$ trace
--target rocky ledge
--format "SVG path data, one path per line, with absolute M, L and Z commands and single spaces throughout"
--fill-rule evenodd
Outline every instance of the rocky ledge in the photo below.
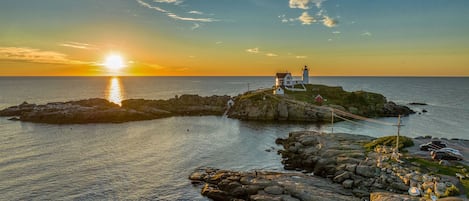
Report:
M 349 201 L 357 201 L 361 199 L 352 196 L 352 191 L 342 189 L 340 185 L 332 183 L 319 177 L 310 176 L 300 173 L 285 173 L 261 171 L 240 172 L 223 170 L 219 170 L 210 168 L 199 169 L 192 173 L 189 178 L 193 184 L 197 185 L 202 184 L 201 194 L 216 201 L 246 200 L 259 201 L 289 201 L 312 200 L 326 200 Z
M 399 105 L 391 101 L 387 101 L 383 95 L 364 91 L 350 92 L 345 91 L 340 87 L 333 87 L 321 85 L 305 85 L 307 90 L 303 92 L 293 92 L 286 90 L 284 95 L 273 95 L 271 89 L 248 92 L 235 98 L 235 103 L 228 113 L 228 117 L 245 120 L 263 120 L 269 121 L 274 120 L 287 121 L 331 122 L 331 108 L 342 111 L 366 117 L 396 117 L 403 114 L 404 116 L 416 113 L 407 106 Z M 314 97 L 320 95 L 325 99 L 321 102 L 317 102 Z M 335 121 L 342 121 L 336 118 Z
M 0 110 L 0 116 L 12 116 L 14 120 L 32 122 L 58 124 L 103 123 L 118 123 L 123 122 L 154 119 L 172 116 L 193 115 L 222 115 L 226 108 L 226 104 L 230 97 L 228 96 L 221 96 L 201 97 L 197 95 L 182 95 L 181 97 L 177 97 L 167 100 L 150 100 L 136 99 L 124 100 L 121 107 L 104 99 L 96 98 L 76 101 L 48 103 L 43 105 L 30 104 L 26 102 L 19 105 Z
M 380 201 L 391 200 L 395 201 L 412 200 L 430 200 L 431 195 L 449 200 L 464 200 L 457 197 L 450 197 L 458 194 L 457 180 L 452 179 L 416 169 L 415 165 L 398 159 L 390 147 L 378 145 L 372 150 L 365 150 L 365 144 L 373 144 L 380 141 L 372 137 L 339 133 L 330 134 L 307 131 L 290 133 L 287 139 L 276 139 L 277 143 L 283 145 L 284 149 L 279 151 L 282 156 L 285 169 L 290 170 L 295 170 L 299 172 L 271 172 L 261 171 L 239 172 L 208 168 L 196 170 L 189 178 L 193 184 L 203 184 L 201 194 L 215 200 L 300 200 L 304 201 L 321 200 L 365 200 Z M 409 195 L 409 188 L 420 193 L 413 196 Z

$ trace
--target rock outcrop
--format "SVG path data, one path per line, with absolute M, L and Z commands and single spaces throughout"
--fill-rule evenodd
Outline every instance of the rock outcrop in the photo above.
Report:
M 262 93 L 257 93 L 246 96 L 236 97 L 234 106 L 228 111 L 228 117 L 244 120 L 253 120 L 270 121 L 274 120 L 283 121 L 297 121 L 318 122 L 329 121 L 331 118 L 331 113 L 329 109 L 325 107 L 319 107 L 298 101 L 290 101 L 284 98 Z
M 290 133 L 289 137 L 285 139 L 277 139 L 276 143 L 283 145 L 285 149 L 278 151 L 282 156 L 285 169 L 297 170 L 314 173 L 314 175 L 324 177 L 335 183 L 340 184 L 346 189 L 351 189 L 355 197 L 368 198 L 372 192 L 381 192 L 383 191 L 392 192 L 393 196 L 384 196 L 390 199 L 407 193 L 412 186 L 421 196 L 428 197 L 433 194 L 439 198 L 456 195 L 458 191 L 457 187 L 449 180 L 441 177 L 416 171 L 412 164 L 399 160 L 393 160 L 396 156 L 393 152 L 391 147 L 381 146 L 376 146 L 373 151 L 366 152 L 363 145 L 373 140 L 374 138 L 366 136 L 336 133 L 330 134 L 305 131 Z M 383 198 L 378 200 L 388 200 Z
M 111 103 L 104 99 L 94 98 L 96 99 L 91 99 L 75 101 L 50 103 L 42 105 L 29 104 L 25 103 L 15 106 L 10 107 L 0 111 L 0 116 L 18 116 L 20 121 L 57 124 L 90 123 L 99 123 L 110 122 L 114 123 L 130 121 L 153 119 L 157 116 L 148 113 L 122 108 L 117 104 Z
M 334 184 L 318 177 L 305 175 L 300 173 L 284 173 L 260 171 L 242 172 L 230 171 L 207 168 L 205 169 L 199 169 L 192 173 L 189 178 L 194 185 L 201 185 L 201 194 L 216 201 L 246 200 L 257 201 L 308 201 L 323 200 L 346 201 L 358 201 L 358 198 L 352 196 L 351 190 L 343 189 L 338 184 Z
M 25 102 L 17 106 L 13 106 L 0 111 L 0 116 L 14 116 L 19 118 L 12 118 L 21 121 L 56 124 L 71 124 L 94 123 L 118 123 L 123 122 L 154 119 L 172 116 L 193 115 L 222 115 L 226 108 L 226 104 L 230 97 L 228 96 L 220 96 L 202 97 L 195 95 L 184 95 L 180 97 L 167 100 L 148 100 L 138 99 L 124 100 L 121 107 L 104 99 L 97 98 L 75 101 L 48 103 L 43 105 L 29 104 Z
M 285 169 L 311 172 L 315 175 L 330 179 L 332 182 L 340 184 L 346 189 L 352 189 L 352 193 L 358 197 L 369 197 L 369 193 L 378 190 L 385 190 L 397 192 L 403 192 L 408 189 L 400 179 L 392 175 L 388 175 L 386 171 L 382 172 L 380 168 L 376 167 L 376 160 L 370 157 L 366 153 L 362 145 L 375 139 L 367 136 L 337 133 L 331 134 L 312 132 L 298 132 L 290 133 L 288 139 L 277 139 L 276 143 L 283 145 L 284 150 L 279 151 L 282 156 Z
M 169 113 L 173 116 L 178 115 L 222 115 L 225 111 L 227 107 L 227 102 L 232 98 L 229 96 L 217 96 L 203 97 L 196 95 L 181 95 L 180 97 L 176 96 L 177 97 L 166 100 L 155 100 L 133 99 L 126 100 L 122 101 L 122 108 L 132 109 L 143 112 L 157 112 L 155 113 L 165 112 Z
M 340 87 L 331 87 L 320 85 L 307 85 L 308 90 L 305 92 L 291 92 L 284 95 L 272 95 L 271 90 L 251 92 L 236 97 L 234 106 L 228 113 L 228 117 L 246 120 L 268 120 L 291 121 L 326 122 L 331 122 L 331 108 L 345 112 L 368 117 L 396 117 L 399 115 L 407 115 L 416 113 L 407 106 L 398 105 L 391 101 L 387 101 L 383 95 L 369 92 L 346 92 Z M 315 103 L 312 97 L 320 92 L 324 97 L 328 97 L 326 102 L 322 103 Z
M 394 200 L 398 201 L 409 200 L 429 200 L 431 196 L 435 196 L 440 200 L 461 200 L 456 197 L 449 197 L 457 195 L 458 189 L 452 180 L 432 174 L 415 170 L 414 164 L 400 160 L 390 147 L 378 145 L 372 150 L 365 150 L 364 145 L 382 140 L 367 136 L 339 133 L 329 134 L 310 131 L 290 133 L 287 139 L 277 139 L 276 143 L 283 145 L 284 149 L 279 151 L 282 156 L 285 169 L 301 171 L 296 173 L 257 171 L 239 172 L 209 168 L 197 170 L 188 177 L 194 185 L 202 185 L 201 194 L 215 200 L 299 200 L 303 201 L 316 200 L 368 200 L 377 201 Z

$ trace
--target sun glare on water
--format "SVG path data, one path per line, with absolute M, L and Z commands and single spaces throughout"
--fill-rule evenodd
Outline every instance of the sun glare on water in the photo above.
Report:
M 104 63 L 103 65 L 107 68 L 112 71 L 117 71 L 125 67 L 125 62 L 122 56 L 118 54 L 109 54 L 105 59 Z
M 117 77 L 113 77 L 111 78 L 110 78 L 108 86 L 106 92 L 106 98 L 111 102 L 121 105 L 121 103 L 124 97 L 124 92 L 122 86 L 121 88 L 121 83 L 119 78 Z

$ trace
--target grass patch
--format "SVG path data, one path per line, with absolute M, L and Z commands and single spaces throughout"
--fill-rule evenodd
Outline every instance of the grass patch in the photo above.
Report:
M 459 181 L 461 182 L 461 183 L 464 187 L 466 193 L 466 197 L 469 198 L 469 179 L 464 179 Z
M 371 142 L 365 144 L 364 146 L 367 151 L 369 151 L 374 150 L 374 149 L 377 145 L 394 146 L 395 148 L 397 136 L 384 136 L 386 137 L 381 137 Z M 409 147 L 414 145 L 414 144 L 411 138 L 403 136 L 400 136 L 399 139 L 399 149 L 401 150 L 404 148 Z
M 369 92 L 361 91 L 349 92 L 342 89 L 344 88 L 337 86 L 329 86 L 321 85 L 305 84 L 306 91 L 293 91 L 285 90 L 285 94 L 293 99 L 305 102 L 312 104 L 321 105 L 315 102 L 315 97 L 320 94 L 326 101 L 323 102 L 322 105 L 338 105 L 343 106 L 347 111 L 350 108 L 355 108 L 350 112 L 369 117 L 381 116 L 377 110 L 383 107 L 386 102 L 386 98 L 380 94 Z M 302 88 L 299 86 L 295 86 L 295 88 Z
M 242 95 L 240 97 L 241 100 L 246 99 L 254 100 L 256 101 L 263 100 L 266 95 L 265 93 L 271 94 L 272 92 L 272 90 L 265 90 L 263 91 L 249 92 L 245 93 Z

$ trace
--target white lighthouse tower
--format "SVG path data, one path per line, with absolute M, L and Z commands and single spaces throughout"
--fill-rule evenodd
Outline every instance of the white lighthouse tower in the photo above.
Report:
M 303 69 L 303 84 L 309 84 L 309 70 L 307 66 L 305 65 Z

